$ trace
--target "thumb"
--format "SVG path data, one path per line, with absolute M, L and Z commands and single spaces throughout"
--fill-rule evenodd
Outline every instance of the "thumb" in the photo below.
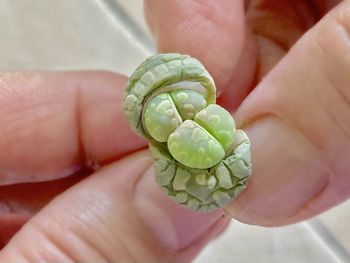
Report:
M 167 200 L 153 181 L 150 167 L 152 161 L 145 152 L 139 152 L 103 168 L 57 197 L 26 224 L 13 238 L 1 252 L 0 257 L 0 262 L 147 262 L 179 262 L 190 261 L 211 238 L 216 235 L 225 227 L 227 220 L 222 218 L 222 212 L 217 212 L 204 214 L 196 213 L 177 206 L 171 200 Z
M 278 225 L 296 222 L 316 215 L 350 197 L 349 163 L 350 149 L 350 25 L 350 1 L 344 1 L 321 20 L 315 27 L 305 34 L 286 56 L 246 100 L 237 114 L 240 124 L 245 127 L 252 140 L 254 174 L 247 189 L 230 207 L 230 211 L 240 220 L 250 223 L 268 225 Z

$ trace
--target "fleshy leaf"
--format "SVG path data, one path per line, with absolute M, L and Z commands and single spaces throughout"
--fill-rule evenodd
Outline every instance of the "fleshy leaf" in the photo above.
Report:
M 124 110 L 125 116 L 131 127 L 140 136 L 149 140 L 150 151 L 154 161 L 155 180 L 167 196 L 178 203 L 196 211 L 207 212 L 227 205 L 246 188 L 248 178 L 252 171 L 252 164 L 249 139 L 243 130 L 235 130 L 235 123 L 229 112 L 215 104 L 215 85 L 212 78 L 199 61 L 186 55 L 174 54 L 159 54 L 151 57 L 141 64 L 131 76 L 125 90 Z

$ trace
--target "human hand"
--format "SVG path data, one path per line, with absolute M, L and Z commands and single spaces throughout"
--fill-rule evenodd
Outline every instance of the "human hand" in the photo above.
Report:
M 174 203 L 166 198 L 154 181 L 151 158 L 145 150 L 146 144 L 130 131 L 124 119 L 122 101 L 126 78 L 120 75 L 112 73 L 90 71 L 69 73 L 14 73 L 0 74 L 0 147 L 1 239 L 2 245 L 24 224 L 20 230 L 0 252 L 0 262 L 185 262 L 191 260 L 209 240 L 220 233 L 228 222 L 228 218 L 223 218 L 220 211 L 205 214 L 193 212 Z M 57 195 L 53 202 L 48 202 Z
M 338 1 L 279 1 L 267 0 L 233 1 L 228 0 L 212 1 L 164 1 L 148 0 L 145 7 L 147 18 L 157 43 L 160 52 L 176 52 L 189 54 L 199 59 L 213 76 L 220 91 L 219 103 L 233 112 L 242 104 L 235 115 L 239 127 L 247 131 L 252 143 L 253 174 L 246 189 L 232 204 L 228 209 L 235 218 L 248 223 L 273 226 L 292 223 L 312 217 L 348 198 L 350 194 L 350 181 L 348 175 L 350 168 L 348 160 L 350 153 L 350 95 L 349 91 L 350 75 L 349 39 L 350 21 L 350 1 L 345 1 L 333 10 L 329 11 Z M 314 25 L 327 12 L 320 22 Z M 246 98 L 251 90 L 254 91 Z
M 0 165 L 2 169 L 1 184 L 55 180 L 31 185 L 2 186 L 4 211 L 10 215 L 11 223 L 19 223 L 8 228 L 9 235 L 31 215 L 38 212 L 17 234 L 0 254 L 0 259 L 5 262 L 36 261 L 43 259 L 50 261 L 189 261 L 205 243 L 224 229 L 227 219 L 220 220 L 222 213 L 197 214 L 176 205 L 165 198 L 153 181 L 150 160 L 145 153 L 132 153 L 146 146 L 126 128 L 122 115 L 122 91 L 125 79 L 110 73 L 85 72 L 87 73 L 3 74 L 1 78 L 0 111 L 2 115 Z M 304 36 L 300 42 L 286 55 L 278 66 L 273 67 L 286 52 L 264 37 L 249 42 L 245 29 L 243 7 L 241 1 L 206 1 L 211 5 L 216 3 L 216 17 L 203 3 L 183 1 L 163 1 L 156 6 L 149 0 L 145 8 L 149 11 L 152 7 L 152 24 L 158 40 L 160 51 L 188 53 L 200 59 L 214 76 L 218 86 L 222 90 L 221 103 L 233 111 L 262 77 L 269 73 L 245 101 L 237 113 L 239 124 L 249 133 L 253 146 L 254 173 L 246 190 L 232 205 L 230 210 L 236 218 L 250 223 L 277 225 L 295 222 L 312 216 L 346 198 L 349 194 L 349 181 L 343 173 L 350 169 L 345 160 L 349 150 L 346 134 L 350 125 L 347 118 L 348 106 L 345 102 L 348 60 L 346 56 L 348 48 L 344 26 L 349 24 L 345 4 Z M 293 24 L 275 34 L 283 40 L 290 39 L 282 46 L 287 50 L 306 29 L 298 30 L 299 24 L 293 29 Z M 178 23 L 176 19 L 183 21 L 176 31 L 166 31 L 167 27 Z M 70 188 L 42 209 L 49 199 L 66 189 Z M 90 168 L 103 167 L 90 176 Z M 257 75 L 255 65 L 258 60 L 260 65 Z M 326 114 L 335 114 L 336 122 Z M 333 84 L 340 88 L 336 94 Z M 83 178 L 84 180 L 69 188 L 74 183 Z M 177 9 L 179 16 L 171 16 Z M 320 127 L 316 134 L 314 127 Z

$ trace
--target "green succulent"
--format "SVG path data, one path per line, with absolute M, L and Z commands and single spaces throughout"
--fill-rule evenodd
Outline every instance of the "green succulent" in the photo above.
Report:
M 224 207 L 246 187 L 248 177 L 251 173 L 251 165 L 250 142 L 243 130 L 236 130 L 234 121 L 228 111 L 216 104 L 216 89 L 213 79 L 200 62 L 191 56 L 176 54 L 159 54 L 150 57 L 137 68 L 128 81 L 125 91 L 124 109 L 125 115 L 132 129 L 139 135 L 149 141 L 150 150 L 155 162 L 154 166 L 156 180 L 166 194 L 178 203 L 197 211 L 209 211 L 219 207 Z

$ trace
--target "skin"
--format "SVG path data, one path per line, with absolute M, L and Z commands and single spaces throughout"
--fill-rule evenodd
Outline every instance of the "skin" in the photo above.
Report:
M 0 252 L 0 262 L 67 262 L 82 261 L 105 262 L 131 261 L 138 262 L 189 262 L 207 242 L 223 230 L 227 222 L 220 212 L 206 214 L 194 213 L 178 206 L 164 197 L 153 181 L 150 156 L 143 149 L 146 144 L 130 131 L 122 116 L 122 94 L 126 78 L 118 74 L 91 71 L 70 73 L 5 73 L 0 75 L 0 146 L 1 220 L 8 223 L 2 230 L 10 238 L 19 227 L 26 223 Z M 350 97 L 349 51 L 350 3 L 345 1 L 314 25 L 337 1 L 313 1 L 313 9 L 307 1 L 298 1 L 299 5 L 291 10 L 292 1 L 249 1 L 246 23 L 242 1 L 197 1 L 147 0 L 145 4 L 146 13 L 160 52 L 178 52 L 187 53 L 200 59 L 214 78 L 221 93 L 219 102 L 234 114 L 239 128 L 244 128 L 252 141 L 253 173 L 247 188 L 230 206 L 230 214 L 243 222 L 272 226 L 287 224 L 310 218 L 350 197 L 349 163 Z

